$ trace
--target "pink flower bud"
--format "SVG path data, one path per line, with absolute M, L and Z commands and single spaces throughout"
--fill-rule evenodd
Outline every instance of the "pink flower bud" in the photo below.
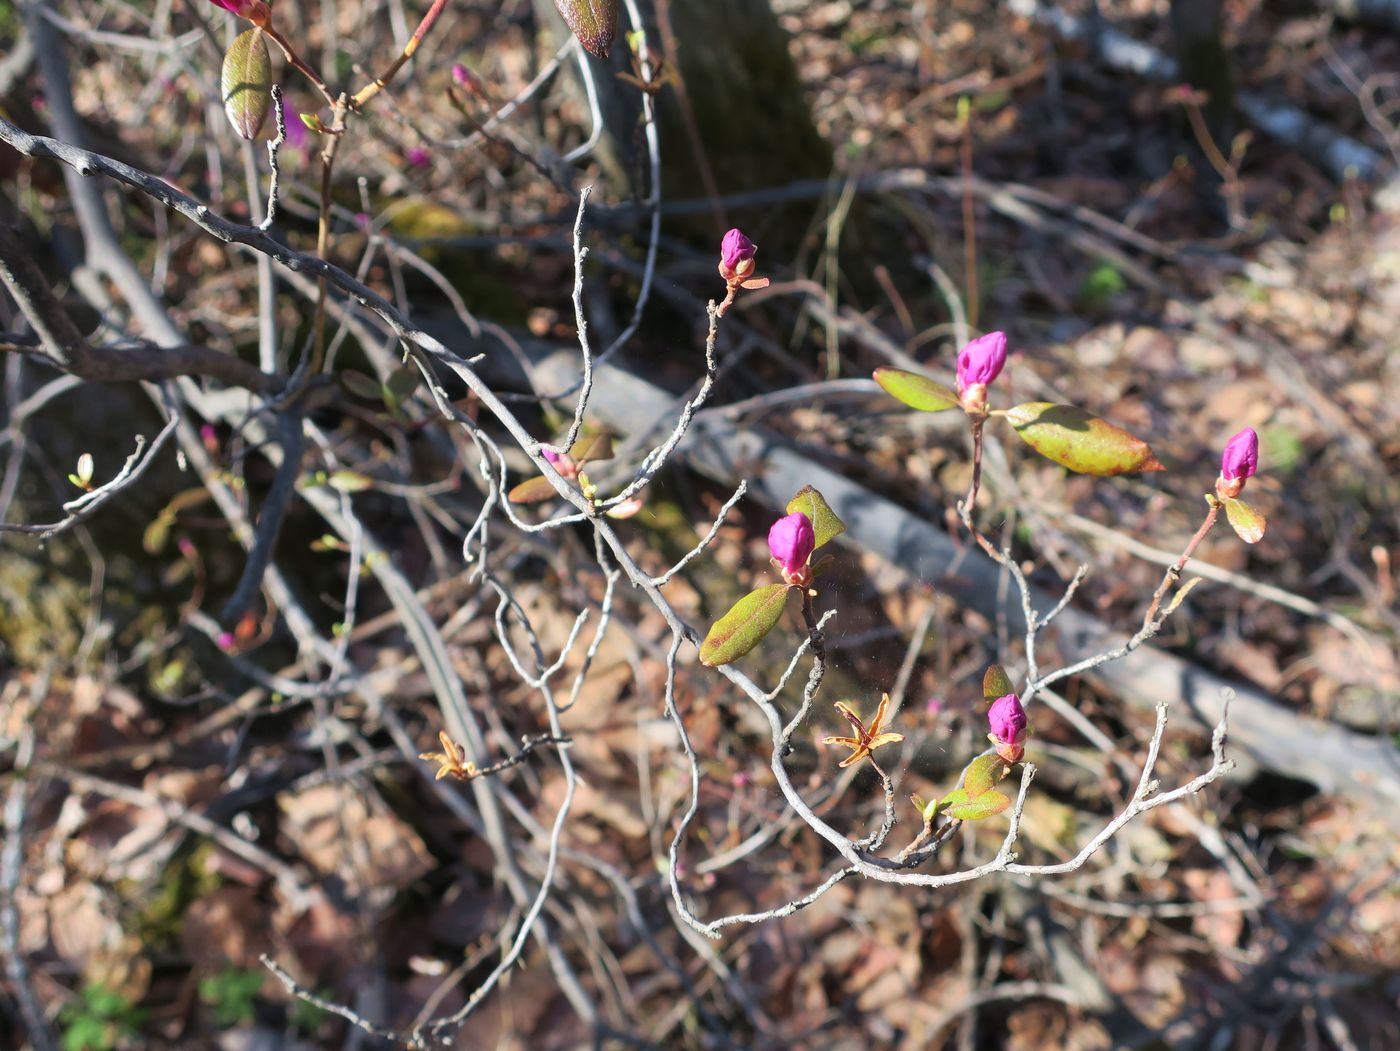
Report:
M 283 114 L 286 140 L 293 148 L 300 149 L 306 146 L 308 137 L 308 129 L 302 118 L 301 113 L 292 101 L 284 95 L 283 100 Z
M 773 560 L 778 564 L 789 584 L 803 582 L 808 574 L 807 565 L 815 546 L 814 530 L 808 517 L 803 512 L 795 512 L 780 519 L 770 528 L 768 540 Z
M 568 479 L 572 479 L 578 476 L 580 472 L 580 465 L 569 453 L 559 453 L 547 448 L 541 448 L 540 453 L 542 457 L 556 469 L 561 476 Z
M 216 641 L 220 649 L 228 653 L 236 652 L 237 644 L 234 634 L 225 630 L 219 634 Z
M 721 251 L 720 272 L 727 282 L 741 282 L 755 270 L 756 245 L 745 236 L 740 229 L 735 228 L 728 231 L 722 239 Z
M 177 546 L 182 556 L 191 559 L 195 557 L 196 553 L 196 549 L 194 543 L 187 537 L 182 537 L 177 541 Z
M 1222 458 L 1221 477 L 1230 480 L 1242 478 L 1247 479 L 1255 474 L 1258 466 L 1258 436 L 1253 428 L 1245 428 L 1232 437 L 1225 446 Z
M 1028 719 L 1018 697 L 1013 693 L 1004 695 L 993 702 L 988 712 L 989 738 L 996 747 L 997 754 L 1010 763 L 1019 762 L 1024 754 L 1023 744 L 1028 726 Z
M 451 75 L 454 82 L 466 90 L 475 94 L 484 94 L 484 89 L 481 80 L 472 70 L 462 63 L 455 63 L 451 69 Z
M 1258 435 L 1252 428 L 1245 428 L 1236 434 L 1227 442 L 1223 452 L 1220 475 L 1216 482 L 1216 495 L 1223 500 L 1237 497 L 1244 487 L 1247 479 L 1256 473 L 1258 462 Z
M 1007 354 L 1007 338 L 1004 332 L 994 331 L 970 342 L 961 350 L 957 358 L 957 383 L 959 394 L 963 393 L 975 385 L 985 386 L 995 380 L 1005 365 Z
M 264 25 L 270 20 L 270 11 L 265 0 L 210 0 L 217 6 L 259 25 Z
M 421 147 L 413 147 L 408 150 L 405 155 L 405 161 L 410 167 L 417 168 L 425 168 L 430 166 L 431 162 L 431 155 L 427 150 Z
M 756 252 L 756 245 L 743 234 L 741 230 L 735 228 L 728 231 L 723 237 L 721 249 L 723 263 L 732 269 L 736 269 L 743 263 L 754 259 Z

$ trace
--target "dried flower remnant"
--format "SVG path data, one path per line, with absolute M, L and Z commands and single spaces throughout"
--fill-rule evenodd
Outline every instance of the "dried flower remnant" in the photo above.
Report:
M 989 732 L 988 737 L 995 747 L 997 754 L 1008 763 L 1018 763 L 1024 756 L 1024 744 L 1028 727 L 1028 719 L 1019 699 L 1013 692 L 1000 697 L 993 702 L 988 712 Z
M 838 764 L 840 768 L 846 768 L 869 756 L 874 764 L 872 751 L 887 744 L 902 742 L 906 738 L 903 734 L 884 730 L 890 699 L 888 693 L 883 693 L 876 713 L 868 728 L 846 702 L 838 701 L 835 706 L 852 726 L 854 737 L 830 736 L 823 739 L 823 744 L 850 748 L 852 753 Z
M 434 779 L 439 780 L 448 777 L 452 777 L 458 780 L 466 781 L 475 778 L 480 772 L 473 762 L 467 761 L 465 749 L 455 743 L 444 731 L 440 731 L 438 736 L 443 752 L 420 753 L 419 758 L 440 765 Z
M 987 386 L 995 380 L 1004 367 L 1007 356 L 1007 337 L 1003 331 L 995 331 L 973 340 L 962 348 L 957 358 L 957 388 L 963 408 L 971 415 L 985 416 L 987 411 Z
M 811 581 L 810 558 L 815 546 L 815 534 L 811 521 L 804 512 L 795 512 L 780 519 L 769 529 L 768 540 L 773 565 L 781 572 L 785 583 L 794 586 L 808 586 Z

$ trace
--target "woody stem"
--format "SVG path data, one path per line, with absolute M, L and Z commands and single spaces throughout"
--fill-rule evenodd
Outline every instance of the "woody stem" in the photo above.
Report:
M 1162 601 L 1169 590 L 1180 578 L 1186 564 L 1217 520 L 1221 506 L 1218 500 L 1211 498 L 1208 512 L 1203 522 L 1191 539 L 1181 555 L 1167 570 L 1152 598 L 1141 625 L 1145 629 L 1153 622 Z

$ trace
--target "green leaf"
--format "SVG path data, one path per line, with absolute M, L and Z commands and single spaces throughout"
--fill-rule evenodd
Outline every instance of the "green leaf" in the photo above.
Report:
M 1251 505 L 1236 498 L 1226 498 L 1224 503 L 1228 521 L 1240 538 L 1250 545 L 1259 542 L 1264 535 L 1267 523 L 1265 516 Z
M 144 532 L 142 542 L 143 549 L 149 554 L 155 555 L 160 553 L 167 544 L 170 532 L 175 520 L 173 515 L 160 514 L 150 523 Z
M 983 682 L 983 694 L 985 700 L 993 701 L 1001 697 L 1015 692 L 1012 682 L 1002 666 L 998 665 L 991 665 L 985 672 Z
M 846 526 L 816 489 L 809 485 L 798 492 L 789 502 L 786 508 L 787 515 L 797 512 L 803 512 L 812 524 L 815 538 L 815 548 L 819 548 L 832 539 L 846 531 Z
M 785 606 L 789 589 L 787 584 L 776 583 L 756 589 L 742 598 L 721 618 L 712 625 L 700 648 L 700 662 L 706 666 L 715 667 L 730 663 L 752 650 L 776 625 Z
M 555 0 L 555 5 L 568 26 L 588 53 L 599 58 L 607 58 L 616 35 L 618 16 L 616 0 Z
M 872 377 L 886 392 L 905 405 L 920 411 L 936 412 L 958 407 L 960 403 L 957 394 L 953 389 L 917 373 L 890 367 L 882 367 L 875 370 Z
M 1148 444 L 1124 430 L 1078 407 L 1041 402 L 1031 402 L 1014 407 L 1004 413 L 1023 440 L 1043 456 L 1075 472 L 1099 476 L 1112 476 L 1134 472 L 1163 470 Z
M 382 388 L 380 382 L 365 374 L 352 370 L 345 370 L 339 374 L 340 383 L 354 396 L 377 401 L 382 399 Z
M 250 140 L 255 138 L 271 106 L 271 62 L 263 31 L 259 26 L 240 33 L 227 51 L 222 68 L 221 91 L 227 117 L 234 130 L 243 138 Z
M 510 490 L 507 497 L 510 502 L 518 504 L 541 502 L 559 496 L 551 481 L 546 477 L 541 475 L 532 478 L 518 484 Z
M 349 470 L 338 470 L 328 475 L 327 484 L 338 491 L 346 493 L 354 493 L 371 489 L 374 483 L 372 478 L 362 473 Z
M 1001 757 L 995 754 L 979 756 L 967 767 L 964 779 L 964 790 L 969 798 L 977 798 L 994 788 L 1002 779 L 1009 767 Z
M 421 376 L 417 368 L 410 366 L 403 366 L 393 371 L 385 382 L 384 390 L 395 405 L 401 404 L 411 396 L 418 386 Z
M 604 461 L 612 458 L 614 454 L 611 436 L 604 432 L 579 438 L 568 451 L 570 456 L 581 465 L 586 462 L 595 462 Z
M 958 820 L 971 821 L 979 820 L 994 816 L 1004 811 L 1010 806 L 1011 800 L 1003 793 L 996 791 L 988 791 L 972 799 L 965 789 L 955 789 L 941 800 L 940 807 L 947 816 Z

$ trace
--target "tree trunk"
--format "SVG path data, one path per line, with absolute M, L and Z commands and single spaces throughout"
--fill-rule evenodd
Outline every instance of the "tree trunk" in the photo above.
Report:
M 789 48 L 791 43 L 766 0 L 639 0 L 650 43 L 672 77 L 658 95 L 664 198 L 669 199 L 729 194 L 781 182 L 829 175 L 832 149 L 816 130 Z M 614 175 L 628 179 L 639 198 L 647 195 L 645 144 L 639 130 L 640 92 L 616 74 L 631 71 L 626 8 L 610 59 L 591 59 L 606 128 L 607 147 L 599 157 Z M 568 32 L 550 0 L 534 0 L 542 22 L 561 34 Z M 716 226 L 730 220 L 716 212 Z
M 1175 48 L 1182 80 L 1197 90 L 1205 92 L 1209 97 L 1204 109 L 1207 125 L 1220 151 L 1228 155 L 1233 134 L 1234 85 L 1229 54 L 1223 42 L 1220 0 L 1171 0 L 1171 19 Z

